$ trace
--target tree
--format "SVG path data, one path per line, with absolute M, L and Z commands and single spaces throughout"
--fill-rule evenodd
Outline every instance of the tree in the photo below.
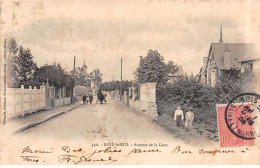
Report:
M 74 71 L 71 73 L 74 73 L 75 83 L 76 85 L 85 86 L 90 88 L 91 82 L 91 77 L 87 72 L 87 67 L 85 64 L 84 66 L 76 68 L 75 73 Z
M 7 60 L 7 86 L 11 88 L 14 87 L 20 87 L 20 84 L 17 76 L 14 70 L 14 64 L 13 60 L 15 56 L 16 58 L 19 50 L 15 37 L 12 36 L 8 41 L 7 46 L 8 53 Z
M 157 50 L 149 50 L 146 57 L 140 57 L 139 67 L 138 68 L 135 74 L 136 76 L 137 81 L 142 84 L 143 83 L 150 82 L 163 83 L 167 81 L 167 73 L 166 66 L 164 62 L 164 58 L 159 54 Z
M 94 69 L 93 72 L 90 73 L 91 78 L 95 85 L 100 86 L 100 85 L 102 82 L 102 78 L 103 74 L 101 73 L 100 73 L 99 69 Z
M 49 84 L 54 85 L 57 89 L 61 88 L 65 86 L 68 87 L 72 87 L 73 78 L 64 71 L 64 68 L 63 70 L 60 64 L 47 65 L 47 64 L 37 69 L 34 76 L 35 85 L 38 86 L 42 84 L 42 83 L 46 83 L 48 78 L 48 80 Z
M 176 64 L 175 65 L 173 61 L 168 61 L 167 66 L 166 64 L 166 68 L 167 74 L 172 73 L 170 74 L 175 74 L 178 70 L 178 66 Z
M 119 90 L 120 88 L 120 81 L 108 81 L 110 82 L 105 82 L 101 84 L 100 89 L 104 91 L 110 91 Z M 131 81 L 125 80 L 127 81 L 122 81 L 122 91 L 128 91 L 129 87 L 133 86 L 135 84 L 133 83 L 135 82 Z
M 15 75 L 16 75 L 20 84 L 25 86 L 26 87 L 33 84 L 33 76 L 35 71 L 37 67 L 38 66 L 34 63 L 32 54 L 31 53 L 30 49 L 27 48 L 26 50 L 21 46 L 20 46 L 18 54 L 18 56 L 14 56 L 13 61 Z

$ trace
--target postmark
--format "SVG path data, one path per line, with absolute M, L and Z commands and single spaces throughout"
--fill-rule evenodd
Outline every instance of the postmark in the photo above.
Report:
M 236 137 L 246 140 L 250 140 L 254 139 L 259 136 L 259 121 L 260 107 L 259 103 L 260 95 L 253 93 L 246 93 L 238 95 L 231 100 L 226 107 L 225 112 L 225 121 L 228 128 Z

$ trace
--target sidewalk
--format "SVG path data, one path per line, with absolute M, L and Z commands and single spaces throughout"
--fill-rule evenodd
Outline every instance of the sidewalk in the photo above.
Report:
M 36 112 L 25 116 L 24 117 L 14 118 L 9 119 L 7 122 L 10 131 L 11 129 L 12 133 L 12 134 L 16 134 L 25 130 L 31 127 L 35 126 L 44 122 L 50 119 L 62 114 L 70 111 L 82 105 L 82 103 L 81 101 L 72 104 L 60 107 L 55 108 L 51 110 L 43 111 Z

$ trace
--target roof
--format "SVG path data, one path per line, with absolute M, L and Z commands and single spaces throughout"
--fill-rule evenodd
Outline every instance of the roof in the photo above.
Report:
M 241 63 L 255 60 L 259 60 L 260 58 L 260 52 L 258 51 L 255 52 L 241 59 L 239 62 L 241 62 Z
M 212 53 L 213 54 L 216 62 L 217 67 L 220 69 L 226 69 L 225 65 L 224 64 L 224 52 L 225 50 L 229 50 L 232 58 L 231 61 L 231 66 L 234 66 L 240 68 L 241 65 L 237 62 L 246 56 L 247 55 L 251 54 L 255 49 L 255 45 L 251 43 L 211 43 L 211 44 L 208 57 L 209 59 Z

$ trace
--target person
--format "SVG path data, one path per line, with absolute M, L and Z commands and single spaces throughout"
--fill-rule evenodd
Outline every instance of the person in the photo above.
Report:
M 99 89 L 98 94 L 98 99 L 100 102 L 100 104 L 103 104 L 103 99 L 104 97 L 101 91 Z
M 185 117 L 186 121 L 185 122 L 185 126 L 186 128 L 190 128 L 191 129 L 192 128 L 192 124 L 194 119 L 194 113 L 192 112 L 192 108 L 190 107 L 188 112 L 186 112 Z
M 89 98 L 90 104 L 92 104 L 93 98 L 92 92 L 91 94 L 90 92 Z
M 83 102 L 84 105 L 86 102 L 87 96 L 84 94 L 82 98 Z
M 87 94 L 86 97 L 86 104 L 88 104 L 89 100 L 89 94 Z
M 174 119 L 176 121 L 176 125 L 181 128 L 182 126 L 182 122 L 184 118 L 183 111 L 182 112 L 180 105 L 179 107 L 178 105 L 177 110 L 175 110 Z
M 106 104 L 106 98 L 107 94 L 105 92 L 103 95 L 103 99 Z

